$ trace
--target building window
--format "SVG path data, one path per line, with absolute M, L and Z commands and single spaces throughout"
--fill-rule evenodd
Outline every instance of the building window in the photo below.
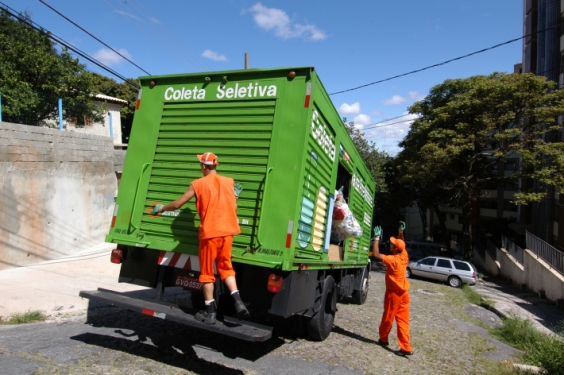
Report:
M 486 209 L 491 209 L 496 210 L 497 208 L 497 201 L 495 200 L 484 200 L 480 202 L 480 207 Z

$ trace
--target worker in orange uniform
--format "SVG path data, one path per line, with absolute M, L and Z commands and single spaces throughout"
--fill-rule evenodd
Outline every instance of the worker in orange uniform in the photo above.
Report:
M 398 238 L 390 237 L 390 248 L 392 255 L 383 255 L 379 253 L 379 241 L 382 231 L 380 227 L 374 227 L 374 235 L 373 256 L 383 262 L 386 266 L 385 282 L 386 286 L 386 290 L 384 300 L 384 309 L 379 329 L 379 337 L 378 344 L 382 346 L 389 346 L 388 336 L 392 328 L 394 319 L 396 320 L 397 330 L 397 334 L 400 348 L 397 354 L 402 355 L 413 355 L 413 350 L 410 344 L 409 321 L 409 316 L 410 300 L 408 291 L 410 287 L 410 283 L 406 280 L 406 270 L 408 263 L 408 256 L 405 245 L 403 233 L 405 227 L 405 223 L 400 221 L 399 233 Z
M 208 324 L 216 324 L 216 304 L 213 296 L 215 279 L 213 265 L 215 261 L 220 278 L 224 281 L 232 296 L 237 317 L 241 319 L 248 318 L 249 313 L 241 299 L 236 283 L 235 274 L 231 261 L 233 236 L 241 232 L 239 226 L 236 211 L 236 200 L 241 190 L 240 186 L 235 187 L 233 179 L 219 175 L 216 170 L 218 159 L 216 155 L 210 152 L 198 156 L 203 177 L 193 181 L 186 192 L 179 198 L 173 202 L 166 205 L 158 204 L 153 207 L 152 214 L 157 215 L 165 211 L 172 211 L 180 209 L 183 205 L 195 196 L 196 200 L 195 204 L 201 220 L 199 231 L 199 247 L 200 273 L 199 280 L 203 285 L 203 291 L 205 302 L 205 309 L 195 315 L 196 319 Z

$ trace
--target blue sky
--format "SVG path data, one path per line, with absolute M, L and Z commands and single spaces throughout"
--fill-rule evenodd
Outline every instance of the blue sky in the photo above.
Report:
M 48 4 L 152 75 L 206 71 L 244 69 L 244 54 L 249 52 L 251 68 L 314 66 L 330 94 L 364 85 L 456 58 L 522 36 L 523 2 L 519 0 L 354 0 L 344 1 L 300 0 L 272 1 L 220 0 L 43 0 Z M 374 142 L 378 149 L 394 155 L 399 151 L 397 144 L 409 131 L 410 116 L 405 116 L 408 107 L 428 94 L 430 88 L 450 78 L 460 78 L 496 72 L 512 72 L 514 64 L 521 62 L 522 40 L 495 49 L 418 73 L 330 96 L 342 116 L 362 128 L 367 139 Z M 33 21 L 126 77 L 138 77 L 146 74 L 76 27 L 38 0 L 0 0 L 14 10 L 30 12 Z M 112 76 L 85 60 L 89 70 Z

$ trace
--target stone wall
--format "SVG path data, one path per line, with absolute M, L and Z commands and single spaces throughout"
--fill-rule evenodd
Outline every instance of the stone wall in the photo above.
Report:
M 82 134 L 70 131 L 6 123 L 0 123 L 0 269 L 27 265 L 72 254 L 104 241 L 111 219 L 117 188 L 117 183 L 114 164 L 114 149 L 111 137 Z

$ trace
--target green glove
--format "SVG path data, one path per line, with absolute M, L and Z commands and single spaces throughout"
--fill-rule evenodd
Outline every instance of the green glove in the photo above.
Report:
M 404 221 L 400 221 L 399 224 L 399 231 L 404 231 L 406 226 Z
M 243 188 L 240 184 L 236 183 L 234 185 L 234 189 L 236 201 L 238 199 L 240 194 L 243 190 Z
M 376 228 L 375 226 L 373 230 L 374 236 L 375 237 L 380 237 L 382 234 L 382 228 L 380 226 L 376 226 Z
M 163 208 L 163 206 L 162 204 L 158 204 L 154 206 L 151 212 L 151 214 L 156 216 L 156 215 L 160 213 L 162 208 Z

